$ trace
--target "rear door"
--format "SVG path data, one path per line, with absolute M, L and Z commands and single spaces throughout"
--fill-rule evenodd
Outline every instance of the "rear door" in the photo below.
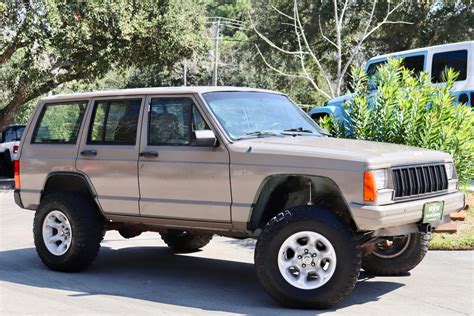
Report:
M 229 156 L 227 150 L 222 142 L 215 147 L 204 147 L 196 146 L 193 142 L 193 131 L 198 130 L 207 130 L 212 128 L 193 95 L 182 95 L 180 96 L 153 96 L 148 98 L 148 113 L 144 117 L 143 131 L 141 142 L 141 154 L 139 159 L 140 203 L 140 210 L 141 216 L 156 217 L 170 219 L 203 221 L 210 222 L 230 222 L 230 208 L 231 202 L 229 168 Z
M 82 136 L 76 168 L 86 174 L 91 181 L 97 193 L 99 202 L 104 212 L 109 214 L 126 215 L 139 215 L 139 207 L 138 202 L 139 196 L 137 166 L 138 157 L 140 125 L 143 108 L 144 97 L 140 96 L 132 96 L 134 97 L 106 98 L 93 99 L 93 105 L 88 112 L 88 122 L 86 132 Z

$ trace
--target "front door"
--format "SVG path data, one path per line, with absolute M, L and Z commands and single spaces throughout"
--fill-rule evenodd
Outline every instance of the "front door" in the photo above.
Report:
M 196 146 L 193 141 L 193 131 L 198 130 L 209 130 L 210 126 L 203 115 L 198 104 L 192 95 L 181 96 L 163 96 L 151 97 L 147 98 L 148 112 L 144 117 L 139 160 L 140 212 L 141 216 L 146 216 L 170 219 L 177 219 L 216 222 L 230 222 L 230 209 L 231 201 L 229 171 L 229 156 L 226 147 L 221 143 L 214 147 L 204 147 Z
M 77 161 L 76 168 L 88 176 L 98 196 L 99 202 L 105 213 L 121 215 L 139 215 L 139 204 L 138 171 L 137 171 L 140 128 L 140 114 L 144 97 L 125 98 L 103 98 L 94 100 L 93 107 L 88 115 L 89 121 L 87 133 L 83 133 Z

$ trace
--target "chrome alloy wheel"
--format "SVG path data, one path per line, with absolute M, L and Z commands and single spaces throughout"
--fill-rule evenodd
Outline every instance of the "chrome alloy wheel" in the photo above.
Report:
M 53 210 L 46 216 L 43 222 L 42 229 L 42 234 L 44 243 L 46 247 L 50 253 L 56 256 L 60 256 L 66 253 L 71 246 L 72 236 L 72 230 L 71 225 L 66 215 L 62 212 L 58 210 Z
M 320 234 L 312 231 L 302 231 L 292 235 L 285 240 L 279 250 L 278 265 L 281 274 L 288 283 L 297 288 L 307 290 L 319 288 L 328 282 L 334 273 L 336 266 L 336 252 L 329 240 Z

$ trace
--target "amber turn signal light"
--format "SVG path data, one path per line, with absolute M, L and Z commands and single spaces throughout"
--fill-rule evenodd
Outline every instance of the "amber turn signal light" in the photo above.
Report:
M 364 174 L 364 191 L 363 193 L 365 202 L 375 202 L 377 194 L 375 178 L 373 172 L 369 171 L 365 171 Z

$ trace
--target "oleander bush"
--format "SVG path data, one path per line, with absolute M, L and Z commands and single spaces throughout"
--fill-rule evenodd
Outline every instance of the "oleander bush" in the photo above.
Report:
M 465 184 L 474 178 L 474 113 L 469 107 L 456 104 L 455 97 L 449 92 L 458 74 L 451 70 L 445 72 L 446 84 L 436 86 L 432 84 L 428 74 L 423 72 L 417 75 L 402 66 L 401 61 L 392 59 L 385 65 L 379 68 L 377 79 L 377 92 L 370 91 L 368 79 L 364 70 L 359 68 L 352 68 L 352 87 L 354 92 L 351 99 L 343 106 L 347 116 L 344 122 L 340 122 L 331 117 L 326 117 L 319 123 L 336 137 L 350 138 L 401 144 L 449 152 L 454 158 L 458 177 L 461 184 Z

